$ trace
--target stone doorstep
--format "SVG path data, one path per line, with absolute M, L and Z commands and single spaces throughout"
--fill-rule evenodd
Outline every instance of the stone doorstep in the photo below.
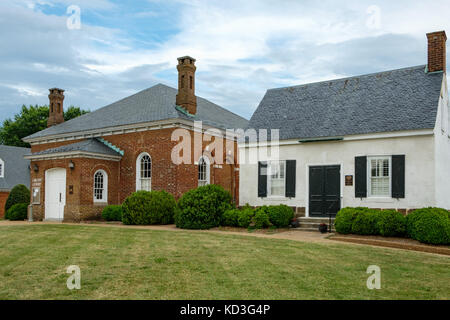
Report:
M 344 236 L 334 235 L 334 236 L 327 238 L 334 241 L 354 243 L 357 244 L 378 246 L 379 247 L 384 247 L 400 249 L 413 251 L 417 251 L 430 253 L 439 254 L 450 256 L 450 248 L 443 247 L 439 246 L 423 245 L 415 244 L 409 244 L 392 241 L 386 240 L 387 241 L 382 240 L 366 238 L 366 239 L 362 238 L 342 237 Z

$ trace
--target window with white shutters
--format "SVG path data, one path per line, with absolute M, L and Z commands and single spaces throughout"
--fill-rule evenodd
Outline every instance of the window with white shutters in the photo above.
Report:
M 368 186 L 369 192 L 369 196 L 374 197 L 391 197 L 391 157 L 369 157 L 368 159 L 369 181 Z

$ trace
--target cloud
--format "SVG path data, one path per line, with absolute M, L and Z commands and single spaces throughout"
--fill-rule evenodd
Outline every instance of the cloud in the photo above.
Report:
M 0 36 L 2 43 L 0 50 L 0 121 L 13 115 L 22 104 L 47 104 L 47 89 L 56 86 L 66 89 L 66 104 L 72 104 L 93 110 L 160 82 L 177 87 L 176 58 L 183 55 L 190 55 L 197 58 L 197 94 L 249 118 L 268 88 L 293 85 L 422 64 L 426 63 L 426 32 L 445 29 L 450 30 L 450 22 L 445 13 L 450 11 L 450 2 L 441 0 L 435 0 L 432 4 L 419 1 L 369 1 L 351 0 L 339 3 L 330 0 L 318 1 L 272 0 L 222 1 L 179 0 L 175 1 L 148 0 L 140 2 L 97 0 L 57 0 L 53 1 L 33 0 L 3 0 L 0 4 Z M 66 7 L 73 4 L 80 5 L 82 12 L 82 30 L 68 30 L 66 26 Z M 370 25 L 374 12 L 379 13 L 377 25 Z M 367 10 L 374 5 L 380 10 Z

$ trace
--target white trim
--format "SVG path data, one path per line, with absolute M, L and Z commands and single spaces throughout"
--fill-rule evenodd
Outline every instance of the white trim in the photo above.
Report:
M 310 198 L 309 189 L 309 175 L 310 167 L 321 166 L 339 166 L 340 168 L 340 205 L 341 209 L 344 208 L 344 193 L 343 195 L 345 183 L 344 167 L 344 163 L 340 162 L 342 163 L 307 163 L 306 166 L 306 176 L 305 174 L 306 179 L 306 183 L 305 187 L 306 191 L 305 204 L 305 216 L 306 218 L 310 218 L 309 202 Z
M 344 141 L 368 140 L 388 138 L 409 137 L 415 136 L 419 136 L 434 135 L 434 129 L 423 129 L 421 130 L 409 130 L 394 132 L 389 132 L 369 134 L 357 135 L 353 135 L 337 137 L 327 137 L 319 138 L 325 141 L 314 141 L 308 143 L 335 142 L 337 143 Z M 272 145 L 270 141 L 266 142 L 256 143 L 239 143 L 237 147 L 241 148 L 269 147 Z M 279 143 L 280 146 L 289 145 L 301 145 L 300 141 L 299 143 L 300 138 L 296 139 L 280 140 Z M 336 138 L 340 138 L 343 140 L 330 141 L 326 141 L 328 139 L 334 139 Z
M 206 185 L 209 185 L 210 183 L 210 168 L 211 164 L 209 158 L 210 157 L 205 156 L 201 156 L 198 161 L 197 164 L 197 180 L 198 178 L 198 171 L 200 163 L 200 161 L 203 159 L 205 161 L 206 165 L 206 177 L 207 177 L 206 181 Z M 199 182 L 202 180 L 198 180 L 198 186 L 200 185 Z
M 135 124 L 112 127 L 68 133 L 59 134 L 42 137 L 31 138 L 29 139 L 25 138 L 21 140 L 25 142 L 35 145 L 66 141 L 75 140 L 81 140 L 90 138 L 101 137 L 130 133 L 173 128 L 184 128 L 190 130 L 194 130 L 194 121 L 176 118 L 166 120 L 147 122 Z M 202 121 L 202 130 L 204 134 L 209 129 L 217 129 L 220 133 L 220 137 L 226 138 L 227 131 L 222 129 L 216 128 L 210 125 L 206 125 Z M 236 133 L 231 135 L 236 140 L 238 135 Z M 216 136 L 213 133 L 209 132 L 212 136 Z
M 5 172 L 5 166 L 4 162 L 0 157 L 0 178 L 4 178 Z
M 152 181 L 151 181 L 153 174 L 153 163 L 152 158 L 149 153 L 145 152 L 144 152 L 140 154 L 139 155 L 136 160 L 136 168 L 135 172 L 136 176 L 136 191 L 138 191 L 142 190 L 141 187 L 141 161 L 144 156 L 148 156 L 150 159 L 151 166 L 150 175 L 150 191 L 152 188 Z
M 98 153 L 89 152 L 81 151 L 71 151 L 69 152 L 63 152 L 50 154 L 34 155 L 28 155 L 24 156 L 25 159 L 30 160 L 54 160 L 58 159 L 77 158 L 88 158 L 105 160 L 114 161 L 120 161 L 122 157 L 120 156 L 106 155 Z
M 95 172 L 93 176 L 94 180 L 93 187 L 93 197 L 94 203 L 108 203 L 108 174 L 102 169 L 100 169 Z M 97 174 L 97 173 L 101 173 L 103 176 L 103 199 L 100 200 L 96 199 L 95 194 L 95 189 L 96 184 L 95 177 Z
M 379 156 L 367 156 L 367 198 L 370 199 L 374 199 L 385 200 L 392 199 L 392 156 L 388 155 L 382 156 L 377 155 Z M 371 183 L 372 178 L 371 173 L 371 160 L 386 160 L 386 158 L 389 162 L 389 195 L 387 196 L 372 196 Z

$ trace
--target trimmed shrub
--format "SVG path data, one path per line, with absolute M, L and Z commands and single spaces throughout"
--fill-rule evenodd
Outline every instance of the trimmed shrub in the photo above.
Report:
M 138 191 L 129 196 L 124 202 L 122 206 L 122 223 L 129 225 L 164 225 L 173 223 L 176 206 L 176 201 L 172 195 L 164 191 Z
M 387 237 L 404 236 L 406 232 L 406 218 L 400 213 L 394 210 L 383 210 L 378 213 L 377 222 L 377 228 L 381 236 Z
M 449 212 L 443 209 L 437 208 L 426 208 L 417 210 L 407 216 L 407 228 L 408 236 L 423 243 L 432 244 L 450 244 L 450 221 Z
M 14 187 L 11 191 L 9 195 L 5 204 L 5 212 L 7 212 L 10 208 L 16 204 L 26 203 L 27 205 L 30 204 L 30 191 L 26 186 L 21 184 Z
M 351 234 L 352 230 L 353 222 L 356 216 L 360 213 L 369 210 L 368 208 L 343 208 L 337 213 L 336 218 L 334 223 L 336 231 L 337 232 L 341 234 Z
M 238 220 L 238 226 L 243 228 L 247 228 L 252 224 L 252 220 L 255 214 L 255 210 L 252 208 L 248 206 L 246 206 L 241 210 L 239 211 Z
M 123 210 L 121 205 L 109 205 L 103 209 L 102 214 L 103 219 L 107 221 L 122 221 L 122 218 Z
M 279 228 L 284 228 L 288 227 L 291 221 L 294 218 L 294 214 L 293 209 L 285 205 L 279 205 L 277 206 L 272 206 L 268 207 L 268 213 L 270 221 L 273 225 Z
M 379 230 L 377 226 L 378 215 L 380 211 L 378 210 L 366 209 L 357 213 L 353 221 L 352 226 L 352 233 L 359 235 L 379 235 Z
M 27 203 L 20 203 L 14 205 L 6 212 L 5 219 L 7 219 L 13 221 L 22 221 L 27 219 L 28 205 Z
M 179 201 L 175 216 L 175 223 L 178 228 L 189 229 L 207 229 L 219 226 L 222 221 L 223 215 L 227 210 L 232 209 L 232 195 L 220 186 L 214 185 L 208 185 L 189 191 L 182 196 Z
M 225 211 L 222 218 L 222 225 L 224 226 L 237 227 L 238 225 L 238 219 L 240 210 L 236 209 L 232 209 Z
M 257 209 L 256 208 L 252 221 L 252 223 L 256 229 L 261 229 L 270 227 L 272 225 L 269 218 L 269 214 L 267 209 L 266 208 L 268 207 L 262 207 Z

